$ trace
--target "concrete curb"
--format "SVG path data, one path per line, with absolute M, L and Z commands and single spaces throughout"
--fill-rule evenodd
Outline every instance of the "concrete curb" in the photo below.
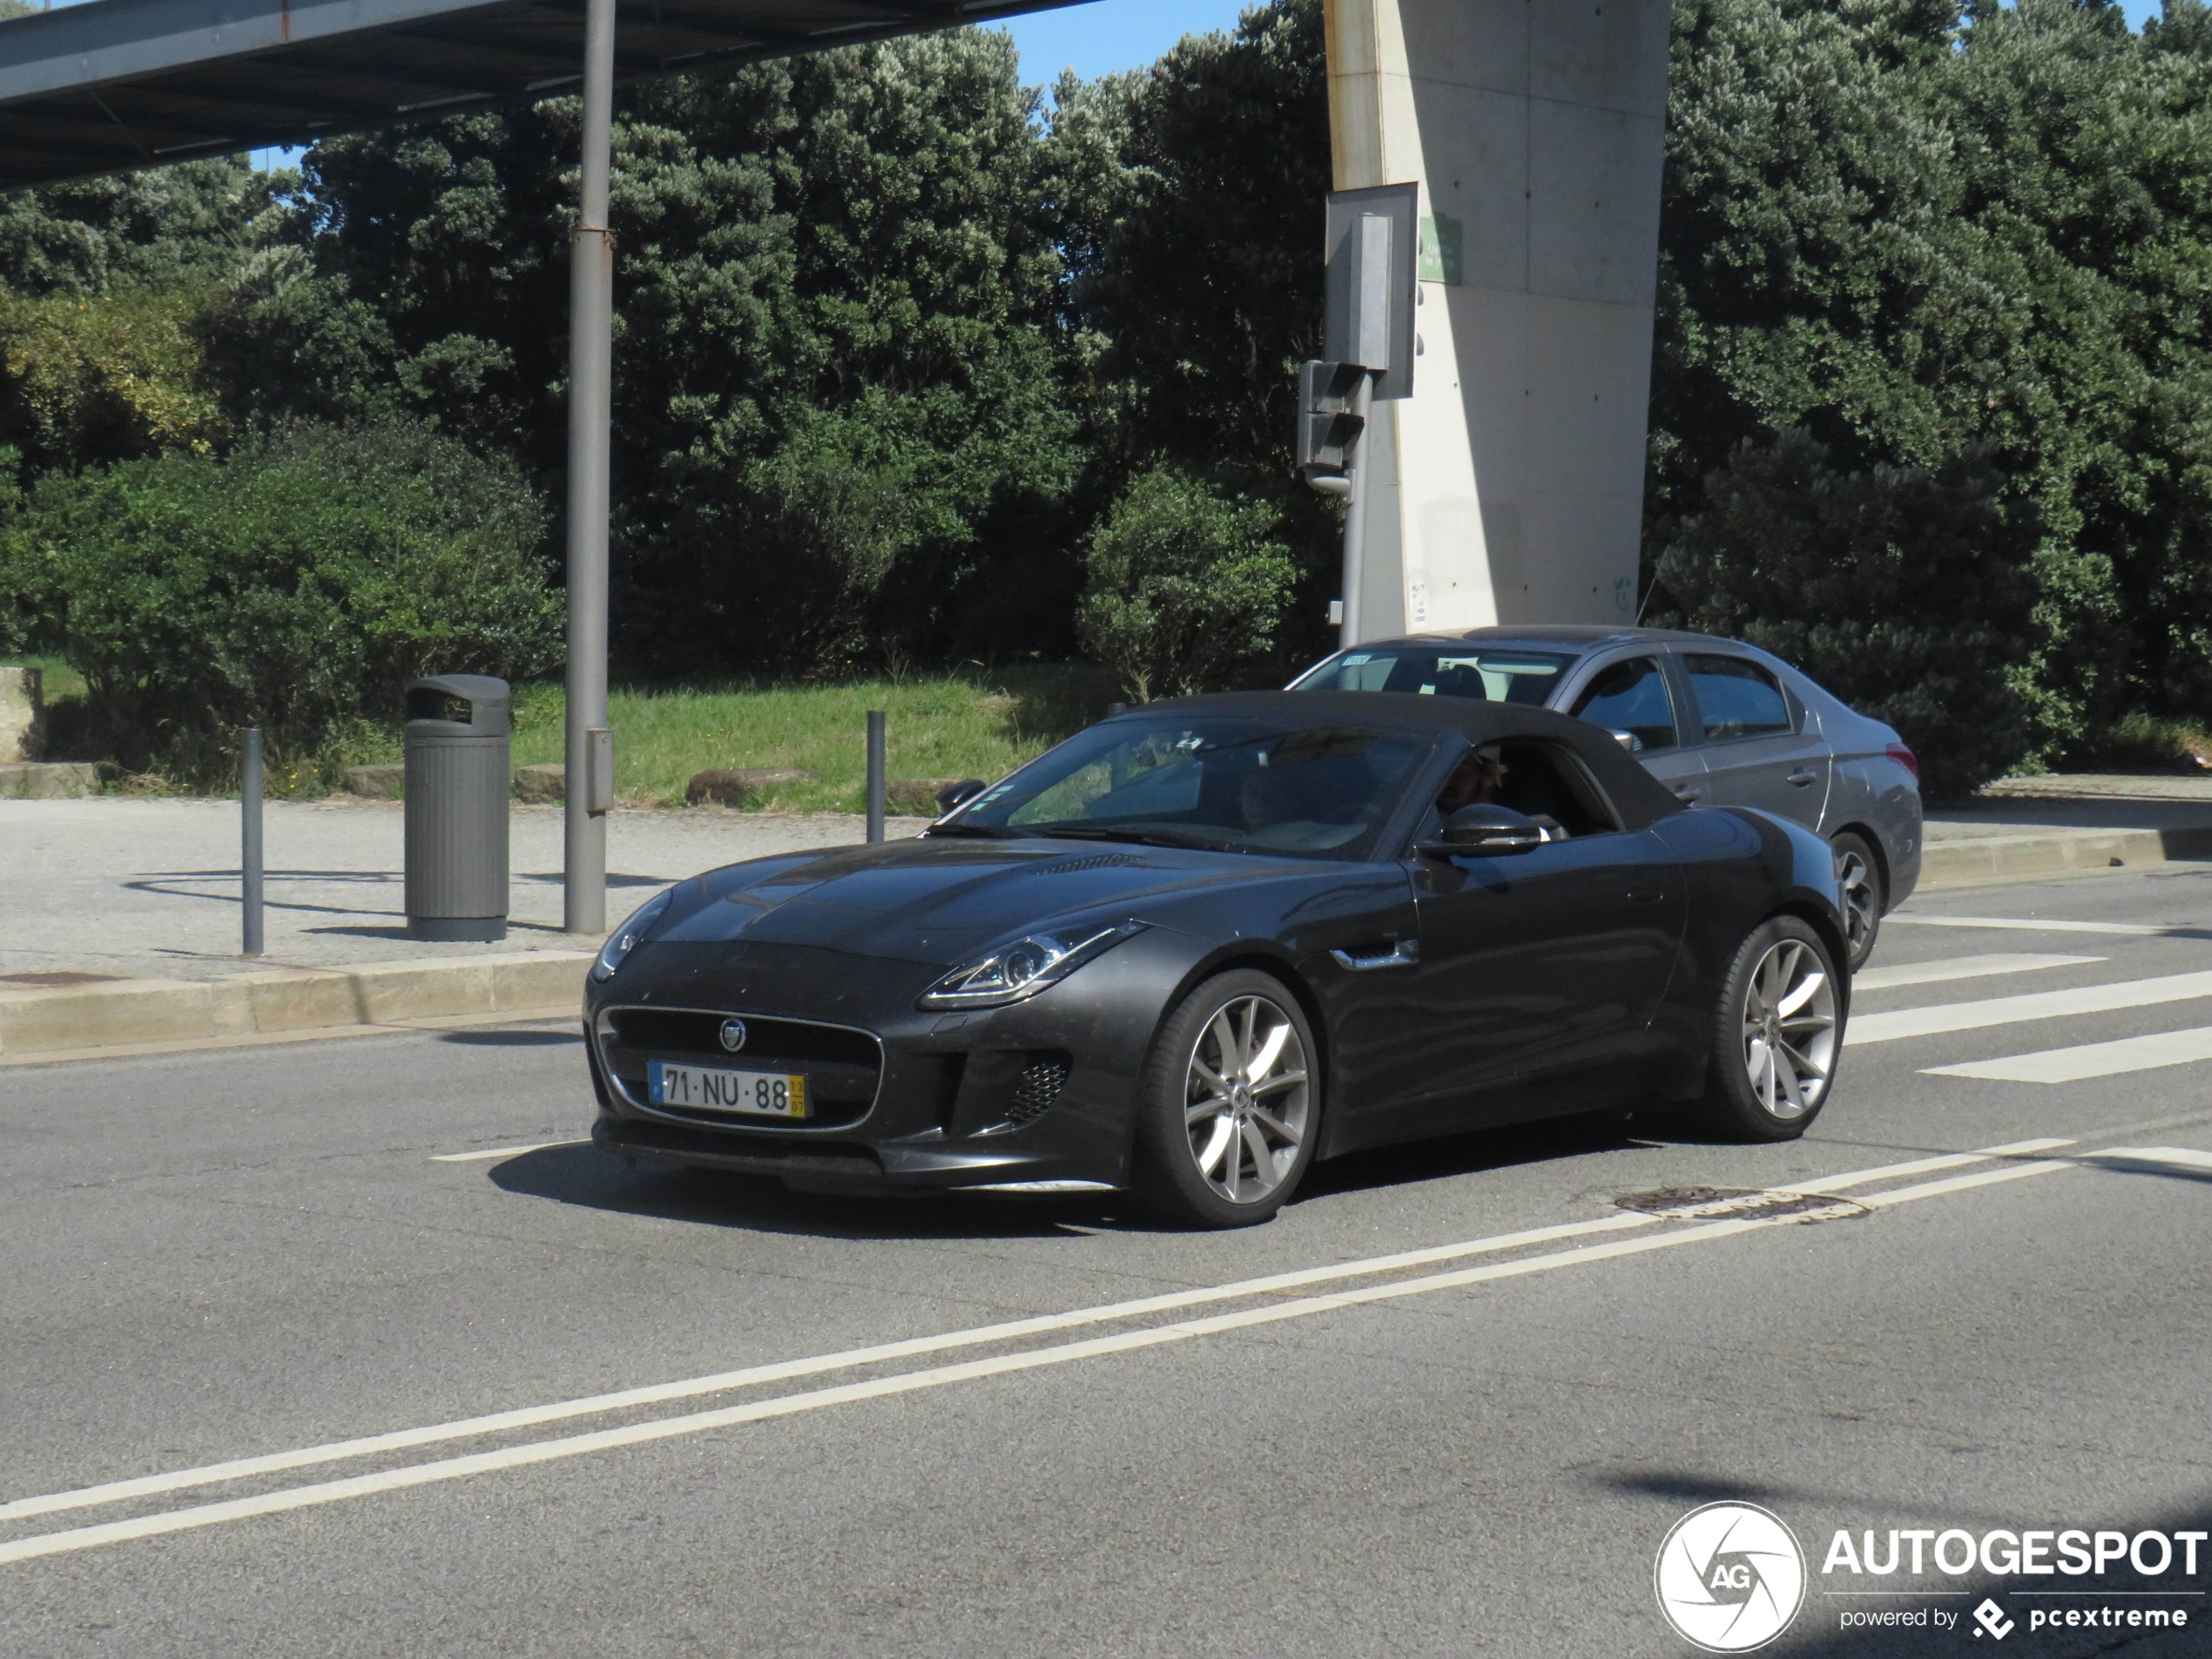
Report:
M 2164 829 L 2091 829 L 2024 831 L 2015 834 L 1980 835 L 1925 841 L 1918 890 L 1997 884 L 2054 875 L 2081 874 L 2118 867 L 2138 871 L 2174 861 L 2212 859 L 2212 826 Z
M 0 991 L 0 1056 L 280 1034 L 511 1012 L 541 1014 L 550 1006 L 580 1007 L 590 951 L 546 951 L 394 962 L 320 969 L 273 969 L 206 981 L 130 980 L 57 988 Z

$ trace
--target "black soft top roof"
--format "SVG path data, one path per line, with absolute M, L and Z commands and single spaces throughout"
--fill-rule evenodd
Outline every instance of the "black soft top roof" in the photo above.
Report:
M 1640 827 L 1687 808 L 1627 752 L 1609 733 L 1580 719 L 1538 707 L 1464 698 L 1388 692 L 1265 691 L 1189 697 L 1146 705 L 1116 718 L 1132 719 L 1183 710 L 1249 715 L 1303 725 L 1345 725 L 1417 732 L 1425 735 L 1455 732 L 1474 745 L 1519 739 L 1548 740 L 1570 748 L 1584 761 L 1631 827 Z

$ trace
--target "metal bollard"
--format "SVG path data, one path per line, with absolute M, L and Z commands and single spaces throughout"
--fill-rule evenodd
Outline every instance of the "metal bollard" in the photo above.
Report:
M 871 844 L 881 842 L 885 838 L 885 822 L 887 804 L 886 726 L 886 712 L 879 710 L 867 712 L 867 841 Z
M 241 812 L 242 955 L 258 959 L 264 952 L 263 742 L 261 730 L 257 726 L 245 729 Z

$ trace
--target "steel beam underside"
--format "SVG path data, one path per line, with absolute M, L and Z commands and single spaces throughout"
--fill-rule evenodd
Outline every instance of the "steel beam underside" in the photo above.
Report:
M 0 190 L 48 184 L 242 150 L 305 144 L 331 134 L 575 92 L 583 53 L 583 0 L 90 0 L 84 3 L 0 23 Z M 840 45 L 1055 9 L 1075 0 L 624 0 L 617 6 L 616 71 L 618 83 L 717 70 Z

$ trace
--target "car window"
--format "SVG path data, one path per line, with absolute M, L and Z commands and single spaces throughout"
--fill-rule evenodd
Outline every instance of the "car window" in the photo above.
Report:
M 1493 802 L 1534 818 L 1553 840 L 1615 833 L 1622 827 L 1621 816 L 1585 767 L 1556 745 L 1539 741 L 1505 741 L 1485 743 L 1469 751 L 1420 821 L 1413 840 L 1434 840 L 1443 819 L 1453 810 L 1483 802 Z
M 1580 695 L 1570 712 L 1602 728 L 1630 732 L 1633 750 L 1639 752 L 1673 748 L 1679 743 L 1676 719 L 1662 668 L 1656 658 L 1638 658 L 1607 665 Z
M 1292 690 L 1384 691 L 1420 695 L 1453 696 L 1529 706 L 1545 706 L 1562 674 L 1576 659 L 1572 654 L 1461 646 L 1405 645 L 1365 647 L 1332 657 L 1292 684 Z
M 1776 678 L 1757 664 L 1735 657 L 1685 655 L 1683 660 L 1707 741 L 1787 733 L 1795 729 L 1787 704 Z
M 1308 726 L 1232 716 L 1179 712 L 1153 720 L 1119 719 L 1093 728 L 1058 745 L 984 793 L 942 826 L 949 833 L 987 832 L 1157 841 L 1234 851 L 1352 859 L 1370 856 L 1379 830 L 1390 819 L 1435 739 L 1408 734 L 1337 725 Z

